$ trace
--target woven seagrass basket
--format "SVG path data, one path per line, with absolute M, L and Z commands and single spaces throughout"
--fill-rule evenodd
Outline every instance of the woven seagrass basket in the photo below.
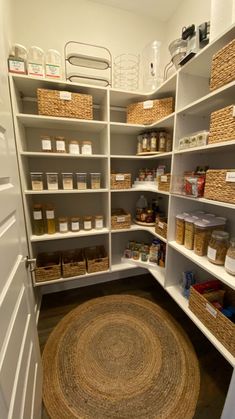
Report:
M 229 106 L 214 112 L 211 114 L 210 123 L 210 127 L 208 140 L 208 144 L 215 143 L 232 140 L 235 140 L 235 116 L 233 116 L 234 105 Z
M 108 270 L 109 268 L 109 261 L 106 250 L 105 250 L 104 246 L 96 246 L 92 247 L 86 248 L 83 250 L 85 251 L 85 255 L 87 270 L 88 273 L 93 273 Z
M 116 209 L 112 209 L 111 214 L 111 228 L 116 230 L 117 229 L 123 229 L 130 228 L 131 226 L 131 214 L 120 208 Z
M 235 204 L 235 169 L 225 169 L 215 170 L 211 169 L 206 172 L 206 177 L 204 193 L 204 198 Z
M 93 119 L 92 96 L 86 94 L 74 93 L 54 90 L 42 89 L 37 89 L 38 107 L 38 111 L 39 115 L 53 116 L 58 117 L 64 117 L 84 119 L 90 120 Z
M 163 217 L 157 217 L 156 220 L 155 228 L 155 232 L 164 238 L 167 239 L 167 218 Z
M 214 90 L 225 85 L 226 84 L 235 80 L 235 39 L 234 39 L 225 46 L 214 55 L 212 59 L 211 73 L 210 86 L 210 90 Z
M 50 281 L 52 280 L 59 279 L 61 276 L 61 257 L 60 252 L 52 252 L 48 253 L 40 253 L 37 255 L 35 271 L 35 281 L 38 282 Z
M 63 252 L 62 257 L 62 276 L 65 278 L 76 276 L 83 275 L 86 273 L 86 264 L 82 249 L 76 249 L 74 250 L 70 250 Z
M 163 175 L 158 176 L 157 180 L 158 184 L 158 190 L 161 191 L 169 192 L 170 189 L 171 175 L 172 174 L 168 173 Z
M 111 173 L 111 189 L 130 189 L 131 187 L 131 174 L 129 173 Z
M 148 125 L 158 121 L 167 116 L 173 112 L 173 98 L 171 97 L 169 98 L 159 99 L 142 102 L 134 103 L 127 107 L 127 123 L 134 124 L 139 124 Z

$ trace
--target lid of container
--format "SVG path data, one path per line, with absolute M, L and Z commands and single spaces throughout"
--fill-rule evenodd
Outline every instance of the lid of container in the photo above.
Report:
M 79 141 L 78 140 L 69 140 L 69 144 L 77 144 L 75 145 L 79 144 Z
M 76 175 L 87 175 L 87 173 L 77 172 Z
M 65 137 L 61 136 L 57 136 L 56 135 L 55 140 L 61 141 L 65 141 Z
M 183 220 L 187 217 L 191 215 L 188 213 L 179 213 L 181 214 L 178 214 L 177 213 L 176 218 L 179 219 Z
M 69 173 L 65 172 L 62 172 L 62 175 L 73 175 L 73 173 L 71 172 L 67 172 Z
M 199 220 L 195 222 L 195 226 L 203 228 L 212 227 L 221 226 L 226 224 L 221 220 L 219 220 L 215 217 L 213 218 L 209 219 L 204 218 L 200 219 Z
M 103 219 L 103 215 L 96 215 L 95 218 L 98 219 Z
M 34 210 L 42 210 L 42 205 L 40 204 L 34 204 L 33 207 Z
M 31 175 L 41 175 L 44 173 L 42 172 L 30 172 Z
M 82 140 L 82 144 L 90 144 L 88 145 L 92 144 L 92 141 L 88 140 L 84 140 L 83 142 Z
M 190 216 L 188 216 L 185 218 L 185 222 L 191 223 L 195 224 L 194 223 L 198 220 Z
M 71 221 L 79 221 L 80 219 L 80 217 L 78 216 L 72 216 L 71 219 Z
M 46 175 L 58 175 L 58 172 L 46 172 Z
M 215 229 L 212 233 L 212 237 L 219 240 L 228 240 L 229 238 L 229 233 L 224 231 L 216 230 Z
M 89 174 L 92 175 L 101 175 L 101 173 L 99 172 L 95 173 L 97 172 L 93 172 Z

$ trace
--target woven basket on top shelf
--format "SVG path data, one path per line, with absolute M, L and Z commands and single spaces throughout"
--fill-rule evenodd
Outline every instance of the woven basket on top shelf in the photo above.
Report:
M 64 117 L 84 119 L 89 120 L 93 119 L 92 97 L 91 95 L 61 91 L 53 90 L 42 89 L 38 88 L 37 91 L 38 107 L 38 111 L 39 115 L 43 115 L 59 117 Z
M 214 55 L 212 59 L 211 73 L 210 86 L 210 90 L 214 90 L 225 85 L 226 84 L 235 80 L 235 39 L 234 39 L 225 46 Z
M 210 127 L 208 141 L 209 144 L 232 140 L 235 140 L 235 114 L 233 114 L 235 107 L 232 105 L 219 110 L 212 113 L 210 119 Z
M 62 257 L 62 276 L 65 278 L 76 276 L 83 275 L 86 273 L 86 264 L 84 256 L 82 249 L 73 249 L 75 250 L 70 250 L 63 252 Z
M 148 125 L 158 121 L 167 116 L 173 112 L 173 98 L 171 97 L 169 98 L 159 99 L 142 102 L 134 103 L 128 106 L 127 107 L 127 123 L 134 124 L 141 124 Z
M 51 252 L 47 253 L 39 253 L 36 259 L 35 276 L 35 281 L 38 282 L 50 281 L 52 280 L 59 279 L 61 276 L 61 257 L 60 252 Z
M 204 193 L 204 198 L 235 204 L 235 169 L 223 169 L 217 170 L 211 169 L 206 172 L 206 177 Z
M 93 246 L 95 247 L 84 248 L 86 262 L 87 270 L 88 273 L 93 273 L 108 270 L 109 268 L 109 261 L 106 250 L 105 250 L 104 246 Z
M 171 175 L 172 174 L 168 173 L 163 175 L 158 176 L 157 180 L 158 186 L 158 190 L 161 191 L 169 192 L 170 189 Z
M 115 189 L 113 190 L 120 189 L 130 189 L 131 187 L 131 174 L 129 173 L 111 173 L 111 189 Z
M 116 230 L 117 229 L 123 229 L 130 228 L 131 226 L 131 214 L 126 212 L 124 209 L 119 208 L 117 209 L 112 209 L 111 214 L 111 228 Z
M 168 225 L 167 222 L 167 218 L 165 217 L 158 217 L 156 218 L 155 231 L 156 233 L 166 239 L 167 239 L 167 229 Z
M 225 347 L 225 348 L 229 350 L 234 357 L 235 355 L 235 324 L 231 320 L 226 317 L 218 310 L 201 294 L 192 286 L 190 289 L 189 308 L 198 318 L 213 334 Z M 229 293 L 233 293 L 233 301 L 235 295 L 234 291 L 230 289 L 225 294 L 225 298 L 229 299 L 229 304 L 232 304 L 232 301 L 230 300 Z

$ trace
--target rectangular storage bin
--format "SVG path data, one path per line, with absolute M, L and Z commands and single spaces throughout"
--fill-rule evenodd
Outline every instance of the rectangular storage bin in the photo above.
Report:
M 61 277 L 61 256 L 60 252 L 51 252 L 49 253 L 40 253 L 38 254 L 36 259 L 35 276 L 35 281 L 37 282 L 41 282 L 53 280 L 58 279 Z
M 108 270 L 109 268 L 109 261 L 106 250 L 105 250 L 104 246 L 95 246 L 93 247 L 85 248 L 85 255 L 87 270 L 88 273 L 93 273 Z
M 90 120 L 93 119 L 92 97 L 91 95 L 61 91 L 53 90 L 42 89 L 38 88 L 37 91 L 38 107 L 38 111 L 39 115 L 43 115 L 59 117 L 64 117 L 84 119 Z
M 169 192 L 170 189 L 171 175 L 172 174 L 168 173 L 166 174 L 165 174 L 158 176 L 158 190 L 161 191 Z
M 211 169 L 206 172 L 206 179 L 204 193 L 204 198 L 235 204 L 235 169 L 227 169 L 215 170 Z
M 119 208 L 117 209 L 112 209 L 111 214 L 111 228 L 116 230 L 117 229 L 123 229 L 130 228 L 131 224 L 131 214 L 126 212 L 125 210 Z
M 82 249 L 73 249 L 75 250 L 71 250 L 63 252 L 62 257 L 62 276 L 65 278 L 76 276 L 83 275 L 86 273 L 86 264 L 84 256 Z
M 131 174 L 129 173 L 112 173 L 111 176 L 111 189 L 130 189 L 131 187 Z
M 232 81 L 235 80 L 235 38 L 231 42 L 226 45 L 215 54 L 212 59 L 211 72 L 210 86 L 210 90 L 214 90 L 219 88 Z
M 226 317 L 218 310 L 201 294 L 192 286 L 190 289 L 189 308 L 198 318 L 213 334 L 231 353 L 235 357 L 235 324 L 230 320 Z M 233 291 L 231 289 L 228 294 Z M 224 297 L 226 298 L 227 291 Z
M 134 124 L 141 124 L 148 125 L 158 121 L 167 116 L 173 112 L 173 97 L 168 98 L 152 100 L 148 100 L 144 102 L 140 102 L 131 104 L 127 107 L 127 123 Z
M 164 238 L 167 239 L 167 218 L 163 217 L 158 217 L 160 218 L 156 218 L 155 231 L 158 234 Z
M 226 107 L 212 113 L 210 119 L 210 129 L 208 141 L 209 144 L 232 140 L 235 140 L 235 113 L 234 115 L 235 105 L 230 106 Z

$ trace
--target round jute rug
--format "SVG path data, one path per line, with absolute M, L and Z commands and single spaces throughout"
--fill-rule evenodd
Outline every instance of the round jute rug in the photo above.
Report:
M 155 418 L 168 419 L 191 419 L 194 414 L 199 392 L 200 379 L 198 362 L 193 348 L 188 338 L 182 329 L 166 311 L 146 299 L 129 295 L 116 295 L 93 299 L 79 306 L 63 318 L 51 334 L 46 344 L 43 354 L 44 381 L 43 386 L 43 399 L 49 416 L 53 419 L 71 419 L 75 418 L 90 419 L 151 419 Z

